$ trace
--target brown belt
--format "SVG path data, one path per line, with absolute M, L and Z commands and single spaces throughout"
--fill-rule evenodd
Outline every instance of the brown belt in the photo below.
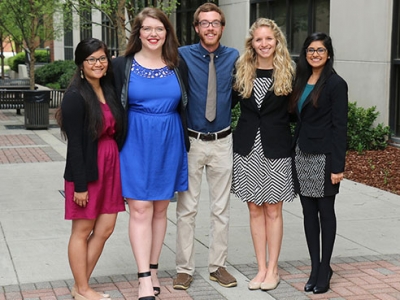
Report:
M 189 128 L 188 130 L 188 135 L 191 137 L 205 141 L 211 141 L 224 138 L 228 136 L 231 132 L 231 128 L 221 132 L 215 133 L 202 133 L 190 130 Z

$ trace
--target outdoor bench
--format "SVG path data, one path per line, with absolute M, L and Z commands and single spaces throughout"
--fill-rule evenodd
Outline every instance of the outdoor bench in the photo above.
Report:
M 25 90 L 6 90 L 0 89 L 0 109 L 16 109 L 18 115 L 21 115 L 21 109 L 24 108 L 24 94 Z

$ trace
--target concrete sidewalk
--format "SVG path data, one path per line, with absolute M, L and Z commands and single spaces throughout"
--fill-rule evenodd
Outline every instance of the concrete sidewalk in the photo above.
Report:
M 196 270 L 195 279 L 188 291 L 175 291 L 172 287 L 172 278 L 175 274 L 175 240 L 176 230 L 175 203 L 170 204 L 168 212 L 168 228 L 160 261 L 159 274 L 162 279 L 162 290 L 159 299 L 326 299 L 400 299 L 400 196 L 350 181 L 344 180 L 336 202 L 338 225 L 337 236 L 332 263 L 334 274 L 331 281 L 331 289 L 327 294 L 317 295 L 302 292 L 310 269 L 302 222 L 301 206 L 298 200 L 284 204 L 284 237 L 279 265 L 282 281 L 276 290 L 268 292 L 248 291 L 247 284 L 257 272 L 250 232 L 247 207 L 241 201 L 232 196 L 228 269 L 238 280 L 238 287 L 227 289 L 208 279 L 207 265 L 209 232 L 208 190 L 205 183 L 203 187 L 196 231 Z M 0 300 L 11 299 L 72 299 L 69 293 L 73 281 L 67 258 L 67 247 L 71 223 L 64 220 L 63 185 L 66 146 L 60 137 L 59 129 L 54 126 L 47 130 L 24 130 L 23 116 L 17 116 L 14 110 L 0 110 Z M 115 231 L 108 242 L 93 274 L 92 283 L 96 290 L 109 293 L 113 299 L 137 299 L 137 272 L 128 237 L 128 212 L 119 214 Z

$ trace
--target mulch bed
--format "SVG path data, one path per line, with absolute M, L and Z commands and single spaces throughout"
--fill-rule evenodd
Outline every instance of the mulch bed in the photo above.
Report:
M 387 146 L 387 148 L 383 150 L 373 150 L 365 151 L 360 154 L 355 151 L 348 151 L 346 158 L 345 178 L 354 181 L 378 188 L 387 191 L 400 195 L 400 148 L 392 146 Z

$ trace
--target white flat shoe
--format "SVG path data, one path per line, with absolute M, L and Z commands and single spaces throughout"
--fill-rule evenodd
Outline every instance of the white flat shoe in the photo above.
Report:
M 277 280 L 275 281 L 271 281 L 265 282 L 265 281 L 261 283 L 261 290 L 265 291 L 272 290 L 276 289 L 280 282 L 280 277 L 281 276 L 277 275 Z
M 77 293 L 76 292 L 75 286 L 73 286 L 71 290 L 71 295 L 74 299 Z M 97 293 L 101 296 L 99 297 L 106 298 L 110 298 L 110 295 L 108 294 Z M 79 296 L 83 297 L 82 295 Z
M 250 281 L 248 284 L 248 289 L 251 290 L 257 290 L 261 288 L 261 286 L 262 282 L 256 282 Z

